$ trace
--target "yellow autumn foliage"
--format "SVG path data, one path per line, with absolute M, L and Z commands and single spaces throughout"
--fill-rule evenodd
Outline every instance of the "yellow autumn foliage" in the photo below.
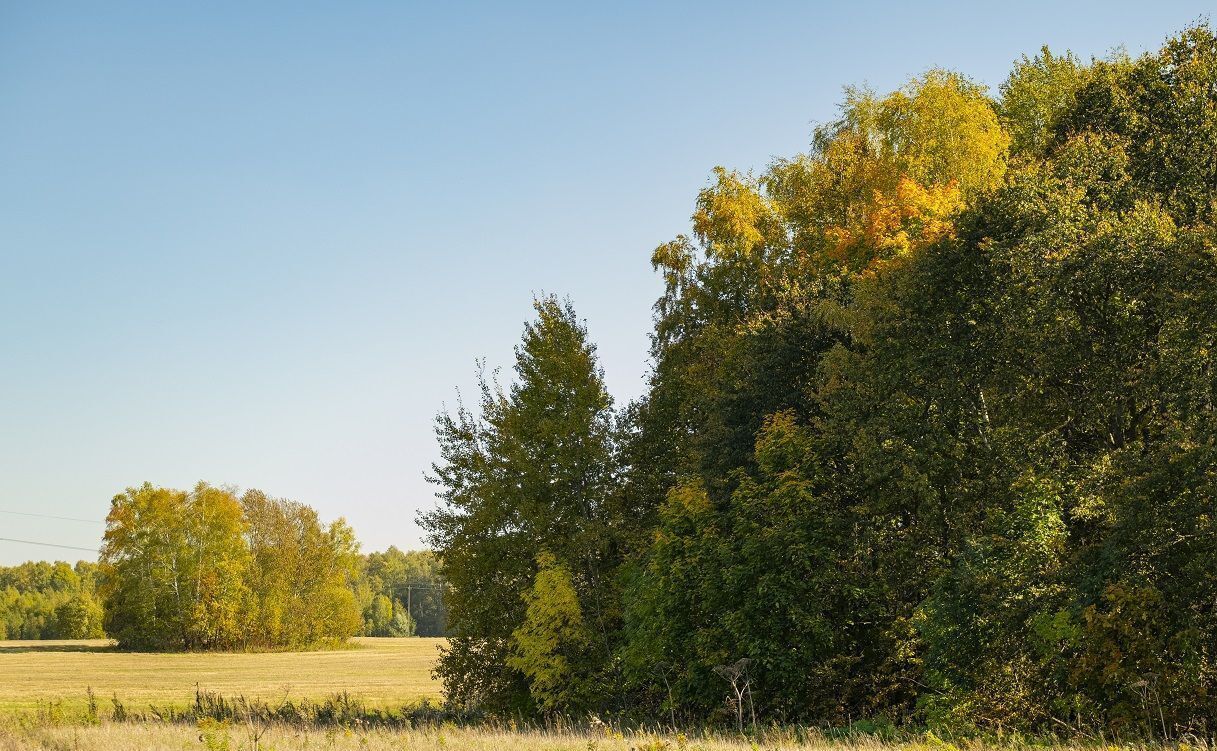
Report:
M 833 259 L 854 266 L 872 266 L 884 260 L 907 255 L 915 249 L 954 235 L 954 217 L 965 205 L 962 192 L 955 181 L 939 185 L 924 186 L 907 177 L 901 177 L 893 191 L 886 193 L 875 191 L 869 210 L 858 227 L 834 226 L 826 229 L 826 235 L 832 242 L 829 253 Z
M 719 257 L 750 253 L 765 240 L 765 228 L 775 215 L 769 200 L 762 194 L 755 180 L 717 166 L 714 171 L 715 183 L 699 192 L 696 209 L 692 218 L 694 231 L 705 246 L 708 254 Z
M 955 216 L 978 196 L 1000 185 L 1005 175 L 1009 139 L 983 89 L 957 74 L 937 69 L 882 98 L 862 89 L 848 89 L 840 120 L 818 130 L 812 155 L 777 164 L 765 181 L 788 222 L 814 229 L 794 233 L 820 266 L 843 267 L 856 274 L 951 235 Z

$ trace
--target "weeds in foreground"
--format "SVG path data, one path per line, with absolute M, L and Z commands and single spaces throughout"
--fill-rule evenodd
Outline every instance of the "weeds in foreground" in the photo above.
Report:
M 704 731 L 689 735 L 637 730 L 583 729 L 549 730 L 536 728 L 511 730 L 499 725 L 460 727 L 450 723 L 412 728 L 295 728 L 277 723 L 258 727 L 255 735 L 236 723 L 205 719 L 195 726 L 154 722 L 136 723 L 114 723 L 107 721 L 95 726 L 17 727 L 0 723 L 0 751 L 315 751 L 398 751 L 407 750 L 480 751 L 795 751 L 1027 751 L 1215 751 L 1211 743 L 1130 743 L 1126 744 L 1042 743 L 992 744 L 977 740 L 954 742 L 930 739 L 891 741 L 861 735 L 845 740 L 835 740 L 818 733 L 782 728 L 764 728 L 744 737 L 732 731 L 722 734 Z
M 996 748 L 1011 751 L 1217 751 L 1213 740 L 1191 736 L 1171 742 L 1084 736 L 1043 736 L 959 737 L 927 731 L 901 730 L 889 725 L 874 729 L 862 722 L 848 728 L 818 728 L 802 726 L 753 726 L 744 732 L 624 723 L 611 720 L 552 717 L 534 724 L 517 719 L 496 720 L 471 712 L 454 711 L 425 701 L 395 709 L 372 708 L 345 691 L 321 700 L 283 698 L 275 703 L 239 695 L 232 697 L 196 688 L 193 704 L 184 707 L 148 705 L 146 709 L 131 709 L 115 695 L 106 713 L 90 689 L 85 704 L 49 701 L 28 712 L 0 715 L 0 750 L 97 751 L 158 749 L 201 749 L 205 751 L 288 751 L 310 749 L 375 751 L 406 748 L 484 751 L 536 749 L 550 751 L 772 751 L 783 749 L 822 749 L 826 751 L 983 751 Z

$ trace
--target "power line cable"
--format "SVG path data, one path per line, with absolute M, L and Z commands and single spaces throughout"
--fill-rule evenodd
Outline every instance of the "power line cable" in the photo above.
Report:
M 16 511 L 0 509 L 0 513 L 7 514 L 67 521 L 72 521 L 99 524 L 105 524 L 105 522 L 97 519 L 88 519 L 76 517 L 61 516 L 27 512 Z
M 100 553 L 98 549 L 76 546 L 42 542 L 0 537 L 0 541 L 27 544 L 41 546 L 67 549 L 85 551 L 95 553 Z

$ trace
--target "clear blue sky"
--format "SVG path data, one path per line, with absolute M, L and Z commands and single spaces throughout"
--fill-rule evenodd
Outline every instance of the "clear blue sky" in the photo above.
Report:
M 113 494 L 143 481 L 184 488 L 199 479 L 261 489 L 313 504 L 325 517 L 346 516 L 368 549 L 420 544 L 414 513 L 434 500 L 421 475 L 435 456 L 431 418 L 474 380 L 476 357 L 507 366 L 535 291 L 570 295 L 598 343 L 611 392 L 622 402 L 642 393 L 651 305 L 661 288 L 648 263 L 652 247 L 687 229 L 693 198 L 716 164 L 749 170 L 804 149 L 814 122 L 831 119 L 843 85 L 865 83 L 887 91 L 930 66 L 951 67 L 995 87 L 1018 56 L 1046 44 L 1090 57 L 1122 44 L 1135 53 L 1154 46 L 1208 9 L 1206 2 L 739 3 L 469 4 L 443 3 L 127 3 L 0 3 L 0 509 L 101 519 Z M 0 536 L 95 547 L 101 526 L 0 514 Z M 0 562 L 89 555 L 0 542 Z

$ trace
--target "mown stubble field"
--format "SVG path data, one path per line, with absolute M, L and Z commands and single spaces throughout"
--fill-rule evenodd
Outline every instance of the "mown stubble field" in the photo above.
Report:
M 196 685 L 203 690 L 273 702 L 306 699 L 320 700 L 344 691 L 371 707 L 395 707 L 440 697 L 441 686 L 430 676 L 442 638 L 355 638 L 348 649 L 314 652 L 165 654 L 120 652 L 105 641 L 0 641 L 0 712 L 34 709 L 49 702 L 61 702 L 68 709 L 84 706 L 89 687 L 104 706 L 116 695 L 131 710 L 147 709 L 148 705 L 182 707 L 194 700 Z

